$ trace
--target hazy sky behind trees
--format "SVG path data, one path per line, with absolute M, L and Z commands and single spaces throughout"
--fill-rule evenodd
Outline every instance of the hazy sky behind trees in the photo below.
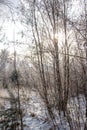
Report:
M 25 43 L 25 44 L 26 45 L 21 44 L 23 45 L 17 45 L 16 47 L 17 53 L 22 53 L 22 55 L 28 46 L 26 43 L 28 43 L 29 42 L 29 38 L 26 38 L 22 36 L 22 33 L 27 31 L 26 27 L 22 25 L 20 21 L 22 19 L 18 17 L 20 16 L 21 18 L 21 13 L 19 7 L 20 3 L 19 0 L 9 0 L 9 4 L 8 2 L 4 2 L 8 5 L 9 5 L 9 7 L 3 4 L 0 4 L 0 10 L 2 11 L 0 19 L 0 26 L 2 26 L 0 39 L 2 39 L 2 42 L 0 44 L 0 49 L 4 49 L 4 48 L 9 50 L 12 54 L 14 50 L 14 49 L 12 41 L 16 41 L 15 42 L 17 41 L 21 43 L 21 42 Z M 28 36 L 28 33 L 27 34 Z
M 30 42 L 32 38 L 30 33 L 30 29 L 28 25 L 29 30 L 27 31 L 26 27 L 22 25 L 20 21 L 19 16 L 21 17 L 21 14 L 19 9 L 20 7 L 19 8 L 20 4 L 20 0 L 9 0 L 9 2 L 6 1 L 8 0 L 5 0 L 5 5 L 6 4 L 8 4 L 10 8 L 8 8 L 8 6 L 1 4 L 0 5 L 0 11 L 1 9 L 0 13 L 1 11 L 0 16 L 1 14 L 0 21 L 0 26 L 4 26 L 3 27 L 0 33 L 1 33 L 0 40 L 3 36 L 4 38 L 4 42 L 3 40 L 0 44 L 0 49 L 7 48 L 8 46 L 9 51 L 12 52 L 13 52 L 13 44 L 11 43 L 10 42 L 14 40 L 17 41 L 25 43 L 29 43 Z M 72 7 L 69 8 L 69 14 L 70 12 L 69 16 L 71 19 L 78 20 L 78 18 L 81 14 L 83 11 L 82 12 L 83 7 L 83 3 L 82 0 L 72 0 Z M 20 45 L 22 46 L 17 46 L 16 48 L 18 52 L 19 53 L 23 53 L 23 50 L 27 49 L 25 48 L 29 46 L 25 45 Z M 25 32 L 27 35 L 28 36 L 24 37 L 21 35 Z M 3 4 L 3 2 L 4 0 L 1 0 Z M 15 20 L 15 24 L 14 22 Z

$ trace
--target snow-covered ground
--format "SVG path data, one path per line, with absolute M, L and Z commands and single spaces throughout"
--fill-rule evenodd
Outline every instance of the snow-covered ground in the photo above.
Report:
M 24 130 L 52 130 L 53 124 L 51 120 L 47 117 L 47 111 L 44 104 L 39 95 L 39 94 L 34 91 L 30 92 L 27 89 L 27 91 L 23 93 L 23 100 L 21 100 L 21 107 L 23 108 L 24 112 L 23 122 L 24 126 Z M 86 106 L 85 108 L 86 104 L 85 99 L 83 95 L 79 95 L 78 99 L 77 97 L 72 97 L 69 99 L 67 107 L 68 118 L 65 118 L 62 113 L 61 111 L 61 116 L 59 116 L 58 111 L 54 110 L 55 118 L 57 127 L 56 130 L 70 130 L 70 125 L 73 126 L 73 130 L 84 130 L 84 125 L 86 120 L 85 118 Z M 5 110 L 9 108 L 10 106 L 9 102 L 8 102 L 4 100 Z M 9 97 L 7 93 L 6 95 L 6 90 L 3 92 L 5 92 L 5 96 L 8 97 Z M 2 103 L 1 100 L 0 103 Z M 70 123 L 67 122 L 69 121 Z
M 27 115 L 25 115 L 24 120 L 24 124 L 26 124 L 25 130 L 29 130 L 27 129 L 30 128 L 30 130 L 50 130 L 50 129 L 52 126 L 52 122 L 50 120 L 46 120 L 47 116 L 46 118 L 46 109 L 43 102 L 42 101 L 39 96 L 39 95 L 34 92 L 31 93 L 30 101 L 27 107 Z M 83 95 L 79 95 L 79 97 L 74 97 L 70 98 L 70 101 L 69 99 L 67 107 L 68 109 L 69 119 L 71 119 L 72 127 L 73 125 L 73 130 L 84 130 L 84 125 L 86 120 L 85 118 L 86 106 L 85 108 L 86 104 L 85 99 Z M 70 130 L 69 125 L 67 118 L 64 118 L 63 114 L 61 114 L 61 118 L 58 114 L 59 113 L 55 111 L 55 115 L 56 121 L 58 127 L 56 128 L 59 130 Z M 34 113 L 35 115 L 35 117 L 28 116 L 28 112 L 30 115 L 30 113 Z

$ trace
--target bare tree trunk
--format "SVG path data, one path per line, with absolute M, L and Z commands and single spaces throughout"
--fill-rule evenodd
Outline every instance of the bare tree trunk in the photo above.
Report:
M 86 51 L 86 67 L 85 70 L 86 68 L 85 72 L 86 70 L 85 75 L 85 80 L 86 78 L 85 83 L 85 93 L 84 91 L 86 102 L 86 121 L 84 130 L 87 130 L 87 4 L 86 0 L 84 0 L 85 14 L 85 24 L 86 22 L 85 27 L 85 33 L 86 43 L 86 47 L 85 45 L 86 49 L 85 47 Z
M 66 19 L 67 15 L 66 4 L 65 0 L 63 0 L 64 8 L 64 20 L 63 18 L 64 22 L 64 27 L 65 41 L 65 50 L 64 63 L 64 95 L 63 99 L 64 97 L 63 102 L 64 102 L 63 104 L 64 116 L 67 108 L 67 104 L 69 92 L 69 49 L 67 41 L 67 23 Z M 66 54 L 67 54 L 67 55 L 66 56 Z
M 23 126 L 22 113 L 20 99 L 20 90 L 19 77 L 16 66 L 16 54 L 15 45 L 15 41 L 14 43 L 14 71 L 15 75 L 14 76 L 16 77 L 15 81 L 15 85 L 16 85 L 18 90 L 17 94 L 18 98 L 18 113 L 19 111 L 18 115 L 19 113 L 19 117 L 21 124 L 21 130 L 23 130 Z M 15 34 L 14 33 L 14 35 L 15 35 Z
M 47 88 L 48 90 L 47 86 L 48 88 L 46 81 L 45 77 L 46 79 L 45 74 L 44 67 L 43 56 L 44 58 L 43 46 L 41 42 L 38 28 L 37 23 L 35 11 L 37 10 L 35 10 L 36 6 L 35 8 L 36 5 L 35 0 L 33 2 L 33 8 L 34 6 L 33 13 L 33 26 L 32 24 L 33 27 L 31 28 L 35 28 L 35 33 L 33 30 L 33 34 L 35 42 L 37 55 L 38 63 L 39 70 L 39 74 L 41 79 L 42 87 L 43 96 L 44 100 L 43 98 L 45 104 L 48 111 L 48 113 L 50 117 L 53 122 L 53 130 L 55 130 L 55 127 L 54 118 L 55 120 L 54 115 L 52 109 L 51 109 L 48 97 L 48 95 L 47 90 L 48 92 Z M 36 40 L 35 34 L 36 32 L 37 38 Z

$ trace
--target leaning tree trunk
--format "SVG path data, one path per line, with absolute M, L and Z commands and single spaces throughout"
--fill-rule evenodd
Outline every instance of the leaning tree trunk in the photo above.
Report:
M 84 88 L 85 86 L 84 91 L 86 103 L 86 121 L 84 130 L 87 130 L 87 66 L 86 66 L 85 71 L 85 84 Z M 86 65 L 87 65 L 87 48 L 86 50 Z
M 86 78 L 85 83 L 85 90 L 84 94 L 85 92 L 86 105 L 86 118 L 85 129 L 83 130 L 87 130 L 87 1 L 85 0 L 84 0 L 84 4 L 85 18 L 85 34 L 86 46 L 85 45 L 86 49 L 85 47 L 86 51 L 86 66 L 85 70 L 86 68 L 85 72 L 86 70 L 85 75 L 85 80 Z

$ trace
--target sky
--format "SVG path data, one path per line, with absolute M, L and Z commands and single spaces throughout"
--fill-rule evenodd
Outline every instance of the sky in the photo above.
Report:
M 21 43 L 21 42 L 24 43 L 29 43 L 30 39 L 30 37 L 28 38 L 29 37 L 24 38 L 22 35 L 22 32 L 25 31 L 25 32 L 27 31 L 26 27 L 25 27 L 20 23 L 18 19 L 19 11 L 17 7 L 18 7 L 19 1 L 20 0 L 10 0 L 11 4 L 12 12 L 10 12 L 9 8 L 5 6 L 1 5 L 0 8 L 2 10 L 3 14 L 2 15 L 2 19 L 0 16 L 0 24 L 1 26 L 3 22 L 3 28 L 1 34 L 2 32 L 2 34 L 1 38 L 4 34 L 5 35 L 4 42 L 1 42 L 0 45 L 0 49 L 9 49 L 7 50 L 11 52 L 9 53 L 13 53 L 14 49 L 12 41 L 17 41 Z M 18 45 L 15 47 L 18 54 L 25 54 L 23 53 L 27 50 L 28 46 L 27 44 L 24 45 L 23 43 L 22 45 Z M 31 32 L 27 33 L 28 36 L 32 35 L 29 33 Z M 14 24 L 14 20 L 12 19 L 16 19 L 16 21 Z M 4 23 L 3 21 L 4 19 Z
M 83 3 L 84 0 L 80 1 L 82 0 L 71 0 L 72 2 L 72 6 L 69 10 L 70 15 L 73 19 L 77 19 L 77 15 L 79 18 L 79 15 L 82 13 Z M 79 7 L 79 5 L 80 5 L 80 6 Z
M 0 14 L 3 16 L 1 17 L 0 18 L 0 26 L 1 26 L 3 22 L 3 26 L 2 33 L 4 35 L 5 33 L 4 43 L 0 43 L 0 49 L 8 48 L 8 49 L 12 54 L 14 50 L 14 49 L 12 41 L 15 40 L 13 41 L 17 41 L 25 43 L 31 43 L 31 33 L 29 29 L 28 33 L 27 31 L 26 27 L 25 27 L 20 23 L 18 19 L 19 19 L 19 16 L 18 15 L 20 14 L 18 8 L 17 8 L 19 5 L 19 0 L 8 0 L 12 3 L 11 4 L 10 6 L 11 10 L 7 7 L 0 4 L 0 11 L 1 9 Z M 80 0 L 79 1 L 77 0 L 71 0 L 74 1 L 72 5 L 72 8 L 69 9 L 70 15 L 70 17 L 75 19 L 76 18 L 77 18 L 82 11 L 82 9 L 79 5 L 78 7 L 79 3 Z M 17 46 L 16 47 L 17 53 L 22 54 L 24 54 L 28 47 L 28 45 L 22 45 L 24 44 Z M 27 36 L 26 38 L 22 37 L 21 33 L 19 33 L 24 31 L 27 32 L 27 34 L 26 32 Z M 13 21 L 12 23 L 12 18 L 15 19 L 15 18 L 17 19 L 15 23 Z M 7 0 L 4 1 L 7 2 Z M 9 41 L 9 45 L 8 43 Z M 10 12 L 11 11 L 13 12 Z

